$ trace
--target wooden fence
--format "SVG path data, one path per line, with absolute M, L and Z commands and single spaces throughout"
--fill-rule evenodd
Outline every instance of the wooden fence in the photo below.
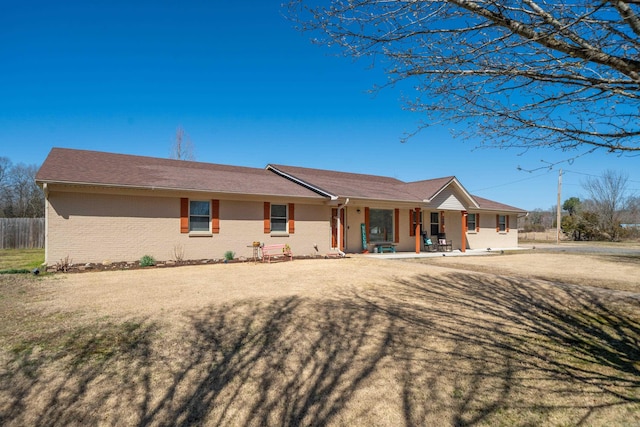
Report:
M 23 249 L 44 248 L 45 240 L 45 223 L 44 218 L 0 218 L 0 249 Z
M 519 231 L 518 236 L 519 241 L 546 241 L 555 243 L 557 241 L 556 234 L 557 233 L 556 229 L 549 229 L 543 232 L 529 232 Z M 561 232 L 560 240 L 566 240 L 567 238 Z

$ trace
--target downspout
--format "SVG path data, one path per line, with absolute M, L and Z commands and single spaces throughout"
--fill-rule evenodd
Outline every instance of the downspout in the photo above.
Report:
M 345 208 L 349 202 L 349 198 L 348 197 L 343 205 L 338 205 L 337 209 L 336 226 L 337 226 L 336 231 L 337 250 L 339 254 L 341 257 L 345 257 L 347 255 L 341 249 L 341 219 L 340 221 L 341 215 L 341 210 Z
M 44 264 L 48 265 L 48 243 L 49 237 L 48 233 L 49 227 L 49 189 L 48 184 L 49 183 L 45 182 L 42 184 L 42 188 L 45 199 L 44 213 L 45 219 L 45 257 Z

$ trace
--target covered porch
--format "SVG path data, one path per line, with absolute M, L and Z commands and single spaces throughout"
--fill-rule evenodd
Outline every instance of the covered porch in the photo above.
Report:
M 332 208 L 332 247 L 350 253 L 390 253 L 411 252 L 417 254 L 435 252 L 464 252 L 471 248 L 468 238 L 468 216 L 468 211 L 436 210 L 432 208 L 410 207 L 362 206 L 355 204 Z
M 351 198 L 333 200 L 331 224 L 332 230 L 332 248 L 349 253 L 409 253 L 418 254 L 435 252 L 440 253 L 464 253 L 470 250 L 485 250 L 489 248 L 514 248 L 518 247 L 517 230 L 517 216 L 523 211 L 471 195 L 453 178 L 433 193 L 429 193 L 425 183 L 416 183 L 412 190 L 421 194 L 431 194 L 431 197 L 417 198 L 421 202 L 398 200 L 378 200 Z M 415 184 L 406 184 L 411 187 Z

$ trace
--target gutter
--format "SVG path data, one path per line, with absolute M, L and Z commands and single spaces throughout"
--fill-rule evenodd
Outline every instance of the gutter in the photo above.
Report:
M 36 184 L 42 187 L 49 184 L 56 185 L 62 185 L 84 187 L 93 187 L 111 189 L 116 189 L 150 191 L 158 191 L 199 193 L 212 194 L 261 196 L 274 197 L 290 197 L 302 199 L 321 200 L 317 197 L 305 196 L 294 196 L 283 194 L 254 193 L 231 191 L 226 191 L 207 189 L 198 189 L 171 187 L 153 186 L 155 185 L 143 186 L 139 185 L 103 183 L 72 181 L 60 181 L 41 179 L 36 179 Z

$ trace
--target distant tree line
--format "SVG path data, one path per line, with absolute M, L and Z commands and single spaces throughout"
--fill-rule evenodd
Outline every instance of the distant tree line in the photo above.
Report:
M 628 186 L 628 177 L 625 173 L 607 169 L 600 177 L 590 177 L 581 184 L 588 197 L 582 200 L 577 197 L 571 197 L 565 200 L 561 206 L 563 213 L 561 221 L 562 232 L 569 238 L 576 241 L 585 240 L 607 240 L 614 241 L 624 239 L 640 237 L 640 197 L 630 193 Z M 520 228 L 525 232 L 540 232 L 556 227 L 556 206 L 548 210 L 537 209 L 530 212 L 523 222 Z
M 35 175 L 39 168 L 36 164 L 27 165 L 22 163 L 14 164 L 7 157 L 0 157 L 0 218 L 33 218 L 44 217 L 44 195 L 42 191 L 35 183 Z
M 551 228 L 555 227 L 555 207 L 553 207 L 548 210 L 544 210 L 540 208 L 537 208 L 529 212 L 527 216 L 523 219 L 521 223 L 519 221 L 519 228 L 525 232 L 543 232 Z
M 615 241 L 626 238 L 637 237 L 640 231 L 638 227 L 640 223 L 640 197 L 628 193 L 628 176 L 624 173 L 612 170 L 607 170 L 599 177 L 590 177 L 581 184 L 590 198 L 584 200 L 574 197 L 565 200 L 562 207 L 567 213 L 562 219 L 561 226 L 563 233 L 573 240 L 608 240 Z

